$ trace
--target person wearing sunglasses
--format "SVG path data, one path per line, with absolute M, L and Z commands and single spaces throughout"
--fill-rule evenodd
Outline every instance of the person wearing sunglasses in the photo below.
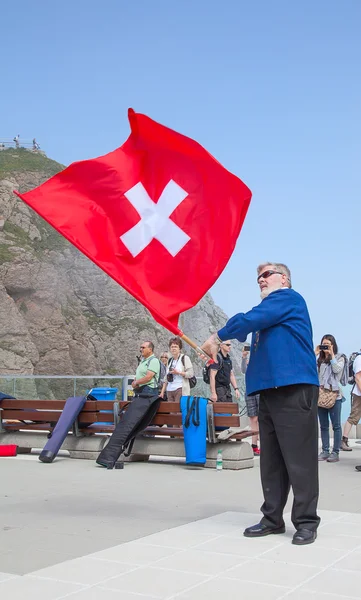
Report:
M 230 357 L 231 343 L 229 339 L 220 345 L 217 363 L 210 365 L 210 380 L 211 400 L 214 402 L 231 402 L 233 401 L 231 389 L 231 383 L 235 392 L 235 396 L 238 401 L 240 395 L 233 369 L 232 361 Z
M 248 334 L 252 332 L 252 348 L 246 375 L 246 395 L 260 394 L 259 409 L 259 431 L 261 448 L 260 465 L 264 502 L 261 508 L 263 517 L 259 523 L 245 529 L 245 537 L 258 537 L 285 532 L 283 513 L 291 486 L 294 497 L 291 519 L 296 530 L 291 543 L 298 545 L 310 544 L 315 541 L 320 520 L 317 514 L 317 507 L 319 491 L 318 474 L 318 425 L 317 414 L 319 390 L 319 383 L 312 339 L 312 327 L 306 303 L 303 297 L 292 289 L 290 269 L 283 263 L 263 263 L 257 269 L 257 282 L 260 290 L 261 302 L 249 311 L 237 314 L 227 321 L 226 325 L 204 343 L 202 348 L 216 360 L 220 345 L 227 339 L 236 339 L 242 343 L 247 339 Z
M 142 395 L 151 396 L 158 395 L 159 391 L 158 388 L 160 373 L 160 361 L 154 354 L 154 344 L 150 341 L 145 341 L 140 345 L 141 359 L 136 370 L 135 378 L 132 383 L 132 385 L 134 392 L 134 398 Z
M 160 361 L 166 366 L 167 366 L 169 357 L 168 352 L 163 352 L 160 357 Z

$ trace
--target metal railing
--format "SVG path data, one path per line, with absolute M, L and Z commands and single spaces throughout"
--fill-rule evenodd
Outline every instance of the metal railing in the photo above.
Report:
M 23 149 L 37 153 L 44 154 L 44 152 L 38 143 L 35 147 L 33 141 L 27 140 L 19 140 L 17 144 L 13 139 L 8 139 L 0 138 L 0 150 L 13 149 L 17 150 L 19 149 Z
M 98 387 L 118 387 L 118 395 L 121 397 L 124 376 L 102 376 L 97 375 L 79 376 L 67 376 L 51 375 L 47 376 L 37 375 L 0 375 L 0 391 L 7 394 L 12 395 L 19 399 L 66 399 L 67 397 L 85 395 L 91 388 Z
M 3 145 L 6 147 L 10 147 L 13 148 L 17 147 L 15 142 L 14 139 L 8 138 L 0 138 L 0 146 Z M 18 143 L 20 148 L 26 147 L 25 148 L 34 146 L 32 140 L 21 140 L 19 137 Z

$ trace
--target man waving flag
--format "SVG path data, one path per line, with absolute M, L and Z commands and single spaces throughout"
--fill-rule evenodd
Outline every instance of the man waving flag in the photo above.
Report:
M 131 133 L 126 142 L 118 149 L 101 157 L 74 163 L 37 188 L 25 194 L 15 193 L 82 252 L 147 308 L 158 323 L 176 334 L 182 334 L 178 327 L 179 314 L 196 304 L 215 282 L 225 267 L 233 251 L 250 203 L 251 192 L 241 180 L 229 172 L 197 142 L 129 109 Z

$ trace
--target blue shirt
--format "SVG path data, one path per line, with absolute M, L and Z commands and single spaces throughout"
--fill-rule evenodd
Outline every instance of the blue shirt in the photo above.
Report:
M 229 319 L 225 327 L 218 331 L 218 335 L 221 340 L 234 339 L 244 342 L 249 334 L 253 331 L 250 358 L 246 376 L 246 388 L 248 396 L 266 389 L 297 384 L 304 384 L 319 385 L 315 356 L 312 339 L 312 328 L 306 304 L 302 296 L 292 289 L 282 288 L 271 293 L 257 306 L 246 313 L 240 313 Z

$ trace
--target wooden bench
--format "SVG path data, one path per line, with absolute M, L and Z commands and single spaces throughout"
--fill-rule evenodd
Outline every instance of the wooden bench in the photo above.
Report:
M 5 399 L 0 402 L 0 443 L 16 443 L 21 451 L 29 451 L 33 448 L 44 448 L 48 434 L 54 429 L 64 407 L 65 400 L 31 400 Z M 120 419 L 122 409 L 126 403 L 122 402 L 87 400 L 72 429 L 62 445 L 62 449 L 68 450 L 72 458 L 96 458 Z M 173 457 L 184 457 L 184 450 L 182 420 L 179 403 L 161 402 L 158 410 L 150 426 L 136 439 L 129 461 L 148 460 L 150 455 Z M 248 431 L 233 435 L 227 442 L 218 443 L 219 428 L 239 427 L 238 405 L 234 403 L 218 403 L 214 407 L 215 415 L 208 428 L 207 457 L 206 466 L 214 467 L 218 450 L 222 448 L 223 468 L 241 469 L 253 466 L 253 453 L 249 444 L 241 441 L 256 432 Z
M 63 410 L 66 400 L 53 400 L 3 399 L 0 403 L 0 444 L 17 444 L 19 453 L 29 451 L 33 448 L 43 448 L 46 443 L 49 434 L 54 428 Z M 71 457 L 92 458 L 102 450 L 108 438 L 107 436 L 94 436 L 93 440 L 86 433 L 87 427 L 98 421 L 98 415 L 102 414 L 97 406 L 98 402 L 89 400 L 84 404 L 83 409 L 64 442 L 61 448 L 69 451 Z M 106 426 L 111 433 L 114 427 L 114 421 L 113 414 L 106 414 L 110 427 Z

